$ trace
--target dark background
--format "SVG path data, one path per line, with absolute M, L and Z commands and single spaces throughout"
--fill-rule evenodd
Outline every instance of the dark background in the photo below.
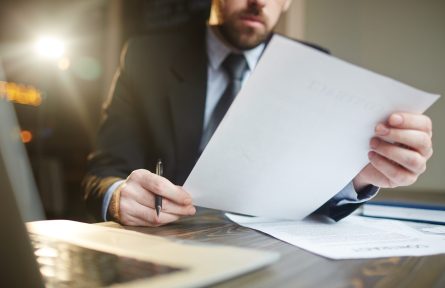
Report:
M 34 175 L 41 194 L 47 217 L 51 219 L 62 218 L 84 221 L 89 221 L 82 200 L 81 181 L 85 171 L 86 158 L 94 142 L 94 136 L 99 122 L 101 104 L 108 92 L 112 77 L 118 65 L 120 50 L 129 37 L 180 24 L 196 17 L 206 18 L 211 0 L 0 0 L 0 57 L 7 81 L 27 85 L 31 85 L 42 91 L 44 98 L 42 104 L 37 107 L 19 104 L 15 104 L 21 128 L 32 132 L 33 138 L 26 146 L 33 168 Z M 44 59 L 35 53 L 34 45 L 40 35 L 58 35 L 65 43 L 65 56 L 70 64 L 67 70 L 59 69 L 57 61 Z

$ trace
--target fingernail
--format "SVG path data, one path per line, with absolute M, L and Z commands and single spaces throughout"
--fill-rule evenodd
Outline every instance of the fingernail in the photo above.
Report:
M 190 198 L 186 198 L 183 202 L 184 205 L 188 205 L 192 204 L 192 199 Z
M 399 125 L 403 123 L 403 117 L 399 114 L 393 114 L 390 118 L 389 120 L 390 124 L 395 126 Z
M 389 129 L 384 125 L 382 124 L 378 124 L 375 130 L 376 134 L 379 135 L 383 136 L 388 134 L 389 133 Z
M 196 211 L 195 207 L 191 207 L 189 210 L 189 215 L 193 215 L 197 212 Z
M 371 151 L 369 152 L 368 153 L 368 159 L 370 159 L 370 160 L 374 157 L 375 153 Z
M 376 149 L 378 146 L 380 142 L 379 139 L 376 138 L 372 138 L 370 142 L 370 146 L 372 149 Z

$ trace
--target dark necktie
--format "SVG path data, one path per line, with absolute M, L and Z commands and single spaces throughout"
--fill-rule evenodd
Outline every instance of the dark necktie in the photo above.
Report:
M 208 124 L 203 134 L 201 141 L 200 150 L 202 151 L 207 144 L 213 134 L 239 91 L 241 89 L 243 76 L 247 69 L 247 62 L 243 54 L 236 54 L 230 53 L 226 58 L 222 64 L 222 68 L 223 68 L 229 77 L 229 82 L 227 87 L 220 99 L 215 107 Z

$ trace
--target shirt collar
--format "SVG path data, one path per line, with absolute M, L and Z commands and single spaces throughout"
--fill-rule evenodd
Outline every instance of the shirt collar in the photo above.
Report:
M 209 62 L 212 68 L 216 70 L 220 67 L 222 63 L 229 53 L 237 51 L 221 41 L 218 37 L 213 29 L 207 24 L 207 51 Z M 265 43 L 261 43 L 261 44 L 254 48 L 249 50 L 244 50 L 243 53 L 245 57 L 250 71 L 253 71 L 265 47 Z

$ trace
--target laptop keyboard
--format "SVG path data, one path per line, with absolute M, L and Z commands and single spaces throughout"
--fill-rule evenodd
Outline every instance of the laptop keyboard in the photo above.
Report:
M 114 284 L 120 284 L 140 279 L 147 278 L 177 272 L 183 270 L 182 268 L 174 267 L 148 262 L 82 247 L 77 245 L 65 242 L 40 235 L 30 234 L 32 244 L 40 270 L 45 282 L 45 287 L 102 287 Z

